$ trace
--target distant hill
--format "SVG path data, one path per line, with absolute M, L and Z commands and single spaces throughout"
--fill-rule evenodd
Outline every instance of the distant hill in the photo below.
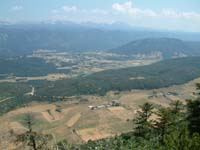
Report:
M 185 42 L 185 45 L 186 43 L 188 47 L 189 46 L 192 50 L 192 54 L 197 55 L 199 55 L 200 53 L 200 42 L 195 41 L 191 41 L 189 42 Z
M 114 53 L 128 55 L 147 55 L 145 56 L 152 55 L 160 55 L 164 58 L 170 58 L 188 56 L 193 56 L 197 54 L 200 55 L 200 44 L 196 44 L 199 42 L 185 42 L 181 40 L 173 38 L 146 38 L 148 39 L 136 40 L 134 41 L 119 47 L 109 50 L 107 51 Z
M 63 51 L 77 51 L 81 52 L 99 50 L 104 50 L 112 48 L 126 43 L 134 39 L 136 33 L 138 38 L 139 36 L 145 37 L 152 34 L 148 33 L 138 32 L 129 33 L 128 31 L 108 30 L 94 28 L 85 26 L 70 24 L 65 25 L 59 24 L 39 24 L 37 25 L 18 25 L 0 26 L 0 57 L 8 56 L 8 57 L 31 54 L 33 50 L 41 49 L 45 49 Z
M 85 77 L 80 77 L 73 79 L 69 79 L 58 81 L 52 83 L 46 84 L 40 87 L 37 92 L 38 95 L 53 96 L 57 95 L 58 96 L 70 96 L 84 94 L 98 94 L 103 95 L 107 92 L 112 90 L 123 91 L 135 89 L 153 89 L 158 88 L 165 87 L 177 84 L 182 84 L 194 79 L 200 77 L 200 57 L 186 57 L 184 58 L 171 59 L 155 63 L 150 65 L 137 67 L 131 67 L 122 69 L 112 70 L 108 70 L 92 74 Z
M 126 27 L 120 28 L 115 24 L 109 26 L 107 25 L 98 25 L 68 23 L 62 24 L 64 23 L 42 23 L 40 24 L 14 24 L 16 25 L 8 24 L 0 24 L 0 57 L 8 57 L 26 55 L 32 53 L 32 51 L 39 49 L 44 49 L 64 51 L 77 51 L 81 52 L 99 50 L 104 50 L 111 49 L 135 40 L 147 38 L 172 37 L 193 41 L 200 41 L 200 33 L 183 33 L 159 31 L 134 28 L 136 29 Z

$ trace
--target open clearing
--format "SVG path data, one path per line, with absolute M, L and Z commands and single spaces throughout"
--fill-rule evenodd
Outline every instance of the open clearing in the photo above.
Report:
M 54 109 L 49 109 L 43 112 L 42 113 L 43 117 L 49 122 L 56 121 L 60 120 L 64 118 L 64 115 L 63 114 L 59 112 Z
M 98 140 L 100 139 L 110 137 L 115 135 L 110 134 L 105 131 L 106 127 L 102 126 L 99 127 L 95 128 L 91 128 L 79 130 L 77 132 L 81 137 L 82 138 L 84 142 L 86 142 L 90 140 L 95 141 L 93 140 Z
M 1 128 L 8 128 L 8 130 L 13 129 L 15 133 L 20 133 L 26 131 L 26 129 L 23 125 L 22 120 L 23 116 L 27 113 L 32 113 L 35 117 L 35 124 L 33 129 L 37 131 L 52 134 L 54 134 L 57 140 L 67 139 L 69 142 L 78 143 L 86 142 L 89 140 L 95 140 L 103 138 L 117 135 L 124 132 L 127 132 L 133 129 L 132 121 L 127 121 L 133 119 L 140 105 L 141 105 L 145 102 L 148 102 L 166 107 L 170 104 L 169 103 L 175 100 L 180 100 L 184 102 L 185 99 L 193 98 L 196 96 L 192 93 L 196 92 L 195 84 L 200 82 L 200 78 L 183 85 L 179 85 L 173 86 L 166 88 L 157 89 L 153 90 L 135 90 L 124 92 L 117 92 L 113 91 L 104 96 L 91 96 L 89 95 L 81 96 L 81 99 L 88 99 L 84 102 L 79 102 L 80 97 L 73 97 L 69 98 L 65 101 L 53 103 L 32 103 L 28 105 L 30 106 L 19 108 L 9 112 L 0 118 L 0 122 L 4 122 L 1 124 Z M 123 104 L 124 106 L 99 108 L 92 111 L 88 106 L 92 105 L 96 106 L 106 104 L 113 100 L 117 100 Z
M 81 115 L 80 113 L 79 113 L 75 115 L 67 122 L 67 126 L 70 127 L 71 127 L 80 119 Z
M 0 82 L 1 83 L 11 82 L 9 83 L 21 82 L 35 81 L 42 80 L 53 81 L 69 78 L 71 78 L 71 76 L 66 74 L 61 74 L 57 73 L 59 74 L 49 74 L 45 76 L 29 77 L 16 77 L 9 79 L 1 79 Z
M 128 120 L 126 119 L 132 119 L 129 117 L 134 115 L 133 112 L 134 111 L 130 111 L 124 108 L 124 107 L 118 106 L 120 107 L 114 107 L 108 108 L 116 117 L 124 121 Z
M 26 129 L 23 125 L 16 121 L 12 122 L 9 123 L 9 127 L 13 129 L 14 132 L 21 133 L 19 132 L 24 133 L 22 132 L 27 131 L 27 127 Z
M 54 104 L 40 103 L 32 103 L 34 104 L 30 104 L 30 106 L 26 107 L 19 108 L 19 109 L 8 112 L 7 115 L 10 117 L 21 114 L 24 114 L 29 112 L 34 113 L 40 113 L 45 111 L 49 109 L 55 109 L 56 106 Z

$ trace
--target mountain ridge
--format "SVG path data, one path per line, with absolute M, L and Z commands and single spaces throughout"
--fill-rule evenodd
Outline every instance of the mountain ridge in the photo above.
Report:
M 165 32 L 150 30 L 139 30 L 135 29 L 127 30 L 108 30 L 107 27 L 99 28 L 91 27 L 77 24 L 75 25 L 70 23 L 66 24 L 55 23 L 57 24 L 32 24 L 4 25 L 0 26 L 0 57 L 6 57 L 21 56 L 25 55 L 30 54 L 35 50 L 39 49 L 43 49 L 63 51 L 77 51 L 81 52 L 98 50 L 99 51 L 104 51 L 118 47 L 134 40 L 149 38 L 172 37 L 174 38 L 183 39 L 187 41 L 195 41 L 200 40 L 200 34 L 188 33 L 169 32 Z M 18 44 L 22 42 L 24 44 Z
M 179 39 L 175 38 L 161 37 L 163 38 L 147 38 L 133 41 L 119 47 L 112 49 L 108 50 L 108 52 L 127 55 L 150 55 L 157 52 L 160 52 L 163 58 L 171 58 L 187 56 L 194 56 L 194 50 L 195 52 L 195 56 L 197 52 L 199 56 L 200 54 L 200 46 L 199 49 L 199 53 L 196 49 L 195 51 L 194 48 L 191 42 L 186 42 L 183 41 Z

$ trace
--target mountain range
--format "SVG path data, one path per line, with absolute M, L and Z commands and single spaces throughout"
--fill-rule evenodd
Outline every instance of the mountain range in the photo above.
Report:
M 196 33 L 171 32 L 165 31 L 158 31 L 147 29 L 127 28 L 127 30 L 123 30 L 123 25 L 118 24 L 106 25 L 99 25 L 91 24 L 93 25 L 83 24 L 77 24 L 69 22 L 70 23 L 51 23 L 29 24 L 0 24 L 0 57 L 6 57 L 19 56 L 23 55 L 30 54 L 35 50 L 40 49 L 45 49 L 63 51 L 77 51 L 81 52 L 99 50 L 104 50 L 113 49 L 120 46 L 132 41 L 144 39 L 149 38 L 159 38 L 163 37 L 172 38 L 177 38 L 186 41 L 200 41 L 200 34 Z M 197 47 L 192 45 L 191 47 Z M 114 30 L 109 30 L 112 28 Z M 115 26 L 116 28 L 112 27 Z

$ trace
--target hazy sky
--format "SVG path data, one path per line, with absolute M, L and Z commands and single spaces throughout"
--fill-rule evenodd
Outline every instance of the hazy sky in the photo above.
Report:
M 41 21 L 55 21 L 59 20 L 63 21 L 88 22 L 103 23 L 122 22 L 130 24 L 136 26 L 140 27 L 144 27 L 175 30 L 194 31 L 200 32 L 200 0 L 0 0 L 0 20 L 3 21 L 17 22 L 26 21 L 36 22 Z

